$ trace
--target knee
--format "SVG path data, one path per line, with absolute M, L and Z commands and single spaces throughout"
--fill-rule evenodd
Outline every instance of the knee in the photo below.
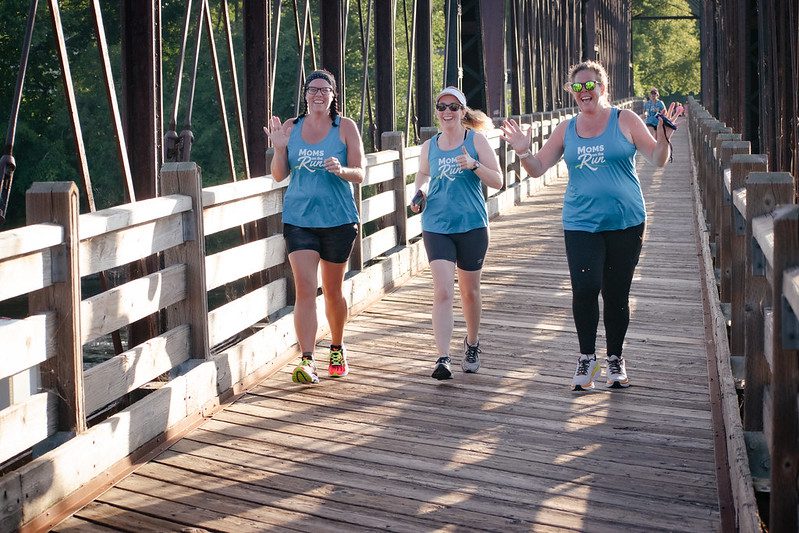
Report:
M 474 304 L 480 301 L 480 291 L 479 287 L 470 287 L 461 290 L 461 299 L 464 304 Z
M 296 283 L 295 286 L 295 300 L 300 301 L 314 300 L 317 295 L 317 288 L 315 284 L 307 283 Z
M 589 300 L 594 300 L 598 298 L 601 288 L 600 284 L 585 280 L 586 281 L 574 282 L 572 284 L 572 288 L 573 298 L 578 301 Z
M 437 303 L 451 302 L 454 297 L 454 287 L 450 286 L 446 287 L 436 287 L 434 290 L 434 302 Z
M 326 302 L 331 303 L 336 303 L 342 301 L 344 298 L 343 293 L 341 287 L 324 287 L 323 290 L 323 294 Z

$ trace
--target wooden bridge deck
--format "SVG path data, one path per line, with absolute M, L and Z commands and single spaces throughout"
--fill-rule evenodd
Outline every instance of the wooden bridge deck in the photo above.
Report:
M 492 243 L 484 273 L 483 366 L 475 376 L 458 373 L 451 382 L 438 383 L 429 377 L 434 359 L 430 318 L 431 278 L 427 270 L 351 320 L 345 331 L 353 372 L 345 379 L 308 387 L 291 384 L 289 367 L 271 377 L 58 526 L 55 531 L 158 530 L 258 531 L 275 529 L 325 531 L 390 529 L 396 531 L 449 530 L 713 531 L 721 527 L 703 321 L 703 307 L 686 132 L 679 131 L 675 140 L 675 162 L 663 171 L 644 163 L 639 166 L 650 218 L 641 262 L 633 285 L 631 325 L 625 350 L 632 387 L 623 391 L 570 392 L 568 385 L 577 353 L 560 219 L 564 181 L 548 188 L 492 222 Z M 457 313 L 454 353 L 465 327 Z

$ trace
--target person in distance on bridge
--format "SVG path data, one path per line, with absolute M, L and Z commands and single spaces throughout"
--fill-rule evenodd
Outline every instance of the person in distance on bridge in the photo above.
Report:
M 606 385 L 616 388 L 630 386 L 622 350 L 629 322 L 629 291 L 642 246 L 646 217 L 645 205 L 635 166 L 635 153 L 640 153 L 659 168 L 666 165 L 670 152 L 669 138 L 674 130 L 666 128 L 659 117 L 658 128 L 651 133 L 638 115 L 631 111 L 611 107 L 608 95 L 608 77 L 603 65 L 594 61 L 586 61 L 572 66 L 565 89 L 572 93 L 579 110 L 577 117 L 559 123 L 542 148 L 535 154 L 531 153 L 531 130 L 526 135 L 514 120 L 505 120 L 502 127 L 504 139 L 513 147 L 527 172 L 538 178 L 563 157 L 568 169 L 568 182 L 564 197 L 562 215 L 566 252 L 573 294 L 572 307 L 580 351 L 572 383 L 574 391 L 594 388 L 594 378 L 602 371 L 596 359 L 595 347 L 599 315 L 598 297 L 601 291 L 604 304 L 603 316 L 607 343 Z M 675 119 L 673 110 L 666 110 L 666 118 Z
M 317 70 L 308 75 L 304 85 L 304 106 L 301 114 L 284 122 L 274 115 L 264 129 L 274 148 L 271 169 L 273 179 L 278 182 L 290 176 L 290 181 L 284 198 L 283 231 L 295 286 L 294 324 L 302 358 L 292 374 L 293 381 L 299 383 L 319 383 L 314 354 L 318 326 L 316 313 L 317 273 L 320 266 L 326 316 L 330 329 L 332 341 L 329 352 L 329 377 L 345 377 L 350 371 L 342 338 L 348 309 L 341 289 L 348 262 L 358 230 L 359 217 L 354 199 L 352 184 L 362 182 L 365 175 L 365 154 L 360 132 L 352 120 L 340 116 L 337 106 L 336 83 L 332 74 L 325 70 Z
M 436 115 L 441 132 L 423 143 L 415 183 L 417 200 L 411 203 L 411 210 L 418 213 L 423 205 L 422 217 L 423 239 L 433 279 L 434 291 L 432 317 L 435 343 L 438 354 L 432 377 L 439 380 L 452 379 L 450 348 L 453 330 L 453 312 L 454 284 L 456 270 L 467 333 L 463 343 L 464 357 L 461 365 L 464 372 L 471 373 L 477 372 L 480 366 L 479 330 L 481 313 L 480 277 L 489 242 L 488 219 L 482 185 L 499 189 L 503 184 L 497 156 L 480 130 L 493 128 L 492 121 L 482 112 L 468 108 L 464 93 L 454 87 L 447 87 L 436 96 Z
M 652 87 L 649 93 L 648 99 L 644 102 L 641 117 L 644 120 L 647 127 L 651 128 L 654 136 L 659 123 L 658 114 L 665 111 L 666 109 L 665 103 L 659 99 L 659 92 L 657 88 Z

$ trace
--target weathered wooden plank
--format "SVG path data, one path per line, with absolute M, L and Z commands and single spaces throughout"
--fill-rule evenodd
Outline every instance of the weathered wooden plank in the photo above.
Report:
M 115 232 L 128 228 L 169 218 L 173 215 L 187 211 L 192 208 L 190 199 L 184 196 L 176 195 L 169 195 L 156 198 L 142 200 L 134 203 L 126 204 L 90 213 L 86 213 L 79 216 L 79 235 L 82 242 L 103 234 Z M 86 276 L 86 271 L 81 273 Z
M 52 259 L 52 253 L 50 248 L 42 251 L 30 253 L 0 262 L 0 279 L 14 280 L 14 283 L 0 283 L 0 301 L 35 291 L 53 284 Z
M 54 346 L 54 337 L 56 325 L 56 318 L 54 312 L 32 315 L 24 319 L 0 319 L 0 339 L 2 339 L 3 351 L 4 356 L 0 357 L 0 379 L 6 378 L 32 367 L 42 362 L 52 355 Z
M 362 201 L 360 217 L 362 224 L 376 219 L 394 212 L 395 206 L 394 191 L 387 191 L 371 197 Z
M 363 255 L 363 260 L 368 261 L 382 254 L 393 247 L 397 246 L 397 238 L 396 229 L 393 225 L 379 231 L 363 239 L 362 243 Z
M 186 281 L 187 269 L 185 264 L 178 264 L 141 278 L 135 279 L 107 291 L 81 301 L 81 343 L 83 344 L 126 326 L 167 306 L 172 305 L 186 297 Z
M 209 338 L 212 347 L 217 344 L 260 321 L 272 313 L 286 305 L 287 301 L 286 291 L 287 284 L 285 279 L 279 279 L 267 285 L 254 290 L 209 312 L 208 319 Z
M 32 395 L 22 402 L 10 406 L 0 411 L 0 427 L 2 427 L 3 437 L 0 441 L 0 463 L 22 452 L 56 432 L 58 423 L 57 406 L 57 396 L 49 391 Z
M 284 237 L 280 234 L 244 244 L 206 257 L 206 286 L 209 291 L 225 284 L 282 263 L 286 260 L 286 250 Z
M 390 152 L 394 154 L 392 158 L 381 163 L 367 166 L 366 173 L 362 186 L 369 186 L 388 181 L 394 178 L 394 162 L 397 157 L 397 152 L 394 150 L 388 150 L 381 153 Z
M 236 200 L 230 200 L 225 203 L 218 203 L 203 209 L 204 225 L 204 232 L 206 236 L 276 214 L 282 211 L 283 205 L 283 195 L 279 192 L 271 192 L 260 195 L 247 197 Z M 227 185 L 246 183 L 251 180 L 232 183 Z M 204 199 L 206 194 L 204 189 L 203 195 Z
M 0 259 L 4 260 L 13 257 L 40 251 L 63 243 L 64 237 L 63 227 L 55 224 L 37 224 L 0 232 Z
M 184 229 L 181 214 L 175 214 L 164 218 L 94 236 L 81 241 L 80 254 L 80 275 L 85 276 L 126 264 L 179 245 L 184 242 Z
M 92 413 L 182 363 L 190 358 L 189 345 L 189 326 L 182 325 L 141 344 L 88 369 L 83 373 L 86 391 L 86 411 Z

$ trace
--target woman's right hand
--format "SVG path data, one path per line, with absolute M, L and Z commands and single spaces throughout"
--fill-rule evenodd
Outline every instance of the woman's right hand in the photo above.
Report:
M 285 125 L 278 116 L 273 116 L 269 121 L 267 126 L 263 128 L 265 133 L 275 149 L 285 149 L 288 143 L 292 126 L 288 121 Z
M 522 154 L 529 151 L 532 143 L 532 128 L 529 129 L 526 135 L 517 122 L 513 119 L 508 120 L 504 120 L 500 129 L 503 131 L 502 137 L 517 153 Z

